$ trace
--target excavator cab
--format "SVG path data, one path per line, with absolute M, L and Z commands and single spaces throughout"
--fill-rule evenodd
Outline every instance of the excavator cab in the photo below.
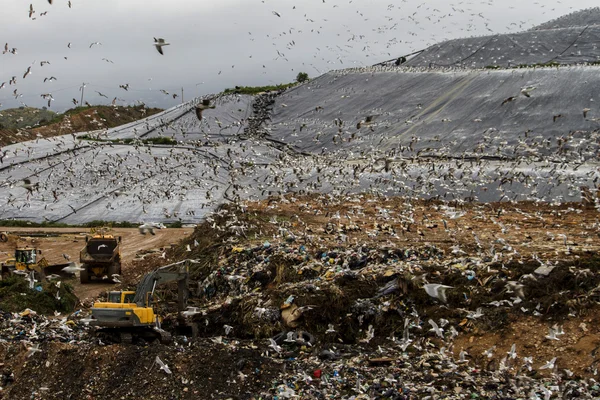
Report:
M 32 248 L 17 248 L 15 251 L 15 258 L 17 263 L 23 263 L 28 265 L 31 264 L 35 264 L 37 261 L 37 255 L 40 254 L 41 256 L 41 250 L 37 250 Z
M 63 268 L 69 266 L 70 263 L 49 264 L 47 260 L 41 255 L 42 251 L 33 247 L 24 246 L 26 247 L 16 247 L 14 254 L 14 258 L 11 258 L 1 264 L 1 273 L 3 279 L 8 277 L 13 273 L 21 273 L 19 274 L 29 273 L 33 271 L 37 273 L 37 278 L 41 280 L 46 280 L 45 276 L 49 274 L 61 274 Z
M 135 291 L 112 291 L 108 293 L 108 302 L 111 303 L 129 304 L 134 302 L 135 295 Z

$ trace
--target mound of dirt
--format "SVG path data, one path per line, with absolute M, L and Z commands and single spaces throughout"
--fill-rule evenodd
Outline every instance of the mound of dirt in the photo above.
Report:
M 102 106 L 80 107 L 68 110 L 62 114 L 43 113 L 43 110 L 30 109 L 38 112 L 34 114 L 38 118 L 23 128 L 1 129 L 0 142 L 1 146 L 37 139 L 82 132 L 87 132 L 120 126 L 155 114 L 164 110 L 156 108 L 148 108 L 141 105 L 132 107 L 113 106 Z M 11 110 L 4 110 L 3 114 L 9 115 Z
M 150 253 L 132 263 L 126 275 L 130 286 L 145 272 L 177 260 L 192 259 L 188 319 L 197 336 L 184 338 L 176 329 L 176 294 L 170 285 L 157 289 L 164 328 L 175 334 L 175 345 L 139 343 L 131 345 L 101 343 L 84 324 L 87 309 L 69 317 L 78 333 L 67 342 L 47 334 L 41 341 L 19 315 L 8 316 L 26 327 L 20 337 L 0 345 L 0 368 L 4 398 L 112 398 L 116 397 L 248 399 L 316 398 L 399 399 L 444 396 L 451 398 L 519 398 L 552 396 L 598 398 L 600 388 L 593 379 L 598 375 L 600 266 L 597 210 L 582 204 L 557 205 L 528 203 L 458 204 L 356 195 L 341 197 L 321 196 L 285 197 L 221 208 L 174 247 Z M 445 297 L 427 284 L 447 286 Z

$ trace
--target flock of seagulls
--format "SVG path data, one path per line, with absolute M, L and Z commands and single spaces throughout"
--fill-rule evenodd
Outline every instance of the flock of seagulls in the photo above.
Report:
M 0 185 L 0 198 L 5 216 L 43 215 L 47 220 L 77 222 L 93 215 L 105 220 L 117 216 L 139 221 L 160 220 L 197 222 L 205 218 L 215 229 L 230 232 L 235 238 L 248 238 L 249 226 L 233 216 L 220 226 L 207 214 L 223 202 L 243 203 L 246 199 L 269 199 L 268 208 L 277 203 L 295 202 L 304 209 L 311 208 L 293 197 L 300 194 L 327 193 L 320 198 L 325 205 L 337 196 L 349 196 L 353 192 L 369 193 L 379 199 L 391 195 L 404 195 L 407 203 L 395 209 L 378 207 L 378 216 L 365 233 L 371 239 L 386 243 L 411 234 L 419 244 L 428 241 L 433 229 L 443 229 L 452 243 L 450 252 L 459 258 L 467 254 L 455 235 L 466 234 L 478 257 L 463 258 L 466 265 L 475 264 L 472 270 L 464 271 L 464 280 L 478 280 L 477 271 L 487 267 L 478 259 L 498 263 L 521 260 L 522 247 L 531 245 L 526 237 L 521 244 L 510 243 L 507 234 L 519 235 L 519 224 L 506 222 L 501 205 L 492 213 L 485 213 L 485 204 L 470 212 L 496 226 L 499 233 L 492 239 L 463 224 L 467 212 L 460 206 L 487 197 L 513 203 L 518 199 L 561 204 L 566 192 L 571 199 L 581 195 L 583 186 L 596 189 L 600 174 L 593 161 L 599 150 L 597 130 L 565 130 L 563 136 L 551 138 L 525 130 L 515 137 L 490 126 L 471 143 L 465 135 L 447 140 L 439 135 L 419 136 L 413 132 L 449 104 L 438 97 L 428 102 L 425 97 L 402 104 L 403 119 L 380 105 L 359 112 L 343 115 L 338 104 L 368 97 L 364 86 L 336 85 L 346 76 L 351 80 L 377 81 L 377 77 L 398 70 L 384 67 L 333 73 L 281 97 L 270 92 L 251 100 L 238 95 L 205 98 L 120 129 L 91 133 L 93 141 L 74 135 L 10 146 L 2 155 L 0 166 L 6 179 Z M 418 344 L 410 337 L 417 328 L 444 344 L 436 356 L 446 361 L 458 335 L 456 327 L 440 317 L 415 326 L 409 318 L 421 319 L 415 310 L 405 321 L 398 347 L 404 350 Z M 538 256 L 539 268 L 517 280 L 504 279 L 500 288 L 507 298 L 488 303 L 486 307 L 518 307 L 523 313 L 540 314 L 540 308 L 525 309 L 522 304 L 527 298 L 528 283 L 549 276 L 556 267 Z M 348 242 L 367 200 L 356 197 L 352 210 L 326 213 L 332 221 L 323 232 L 334 235 L 341 245 Z M 493 101 L 495 109 L 507 113 L 520 103 L 533 101 L 548 88 L 529 82 Z M 590 125 L 596 108 L 587 99 L 573 112 L 550 109 L 545 117 L 549 126 L 561 124 L 566 118 Z M 299 237 L 314 242 L 319 240 L 313 232 L 301 231 L 303 220 L 296 215 L 292 224 L 273 220 L 278 236 L 293 244 Z M 513 344 L 508 352 L 502 350 L 498 369 L 503 372 L 516 365 L 531 372 L 534 360 Z M 419 286 L 440 309 L 448 306 L 455 296 L 455 286 L 426 282 Z M 453 201 L 457 207 L 433 204 L 440 218 L 423 213 L 417 218 L 410 200 L 416 198 Z M 573 255 L 572 242 L 566 233 L 556 232 L 546 235 L 562 254 Z M 462 311 L 467 324 L 481 319 L 489 312 L 484 306 Z M 553 224 L 538 212 L 517 210 L 522 220 Z M 549 328 L 545 340 L 555 343 L 566 333 L 558 323 Z M 379 290 L 378 299 L 404 289 L 397 279 Z M 165 225 L 146 221 L 138 227 L 140 235 L 153 234 Z M 451 362 L 460 365 L 469 364 L 471 356 L 463 348 Z M 598 220 L 581 221 L 583 231 L 596 232 L 600 227 Z M 335 93 L 334 105 L 320 101 L 319 90 Z M 557 356 L 537 368 L 557 373 Z M 166 375 L 173 372 L 157 355 L 153 363 Z M 370 343 L 375 336 L 375 327 L 369 325 L 361 342 Z M 154 38 L 153 44 L 161 56 L 167 43 L 163 38 Z M 153 138 L 174 140 L 172 145 L 155 145 L 143 141 Z M 279 355 L 285 349 L 271 338 L 267 347 Z M 599 198 L 594 192 L 588 200 L 590 208 L 600 210 Z M 454 118 L 443 117 L 426 123 L 452 125 Z M 182 314 L 190 318 L 203 312 L 191 306 Z M 481 353 L 489 359 L 499 352 L 495 345 Z M 557 222 L 565 213 L 579 213 L 566 207 L 555 215 Z M 28 358 L 39 352 L 39 345 L 27 347 Z M 388 135 L 388 131 L 402 125 L 402 136 Z M 54 99 L 51 92 L 40 94 L 49 106 Z M 62 270 L 74 274 L 82 269 L 75 264 Z M 325 334 L 337 335 L 336 325 L 330 323 Z M 423 72 L 404 67 L 403 72 L 414 75 Z M 483 124 L 486 116 L 476 116 L 472 122 Z M 127 92 L 132 88 L 128 82 L 117 86 Z M 33 64 L 28 67 L 22 79 L 32 75 Z M 7 44 L 3 54 L 15 54 Z M 322 209 L 314 208 L 313 215 L 323 215 Z M 36 13 L 32 4 L 29 10 L 30 19 Z M 234 329 L 225 324 L 226 336 Z M 280 12 L 272 11 L 277 18 L 284 18 Z M 456 69 L 438 73 L 455 74 Z M 14 76 L 8 86 L 17 84 Z M 88 48 L 103 44 L 95 41 Z M 96 90 L 99 97 L 110 97 Z M 295 341 L 292 334 L 285 341 Z
M 344 45 L 342 40 L 338 45 L 324 43 L 322 47 L 318 46 L 313 57 L 320 61 L 308 63 L 304 66 L 320 73 L 324 64 L 338 65 L 359 63 L 358 59 L 363 58 L 362 63 L 387 57 L 404 48 L 420 51 L 433 41 L 445 40 L 447 35 L 471 36 L 474 32 L 489 32 L 492 20 L 477 9 L 477 5 L 452 4 L 437 7 L 423 3 L 411 3 L 406 1 L 401 4 L 391 4 L 386 7 L 382 6 L 368 14 L 362 10 L 349 8 L 354 6 L 352 2 L 347 5 L 324 3 L 318 11 L 308 8 L 304 11 L 300 11 L 302 7 L 293 6 L 290 14 L 277 10 L 265 10 L 265 18 L 269 14 L 282 21 L 292 20 L 288 29 L 277 32 L 279 24 L 274 27 L 275 33 L 269 33 L 262 39 L 271 42 L 276 49 L 275 62 L 282 60 L 288 62 L 290 58 L 289 53 L 296 51 L 301 43 L 321 37 L 329 37 L 325 33 L 329 31 L 333 25 L 326 16 L 329 9 L 339 12 L 346 8 L 346 14 L 369 24 L 384 16 L 382 23 L 373 25 L 372 33 L 346 25 L 333 31 L 342 38 L 346 38 Z M 154 45 L 159 54 L 164 55 L 164 46 L 171 45 L 164 38 L 154 37 Z M 521 20 L 506 27 L 507 30 L 514 31 L 530 25 L 531 21 Z M 373 50 L 373 34 L 385 34 L 387 40 L 377 46 L 378 50 Z M 34 19 L 39 13 L 31 2 L 28 11 L 29 18 Z M 28 94 L 18 93 L 17 99 L 22 102 L 26 102 Z M 89 44 L 89 49 L 102 46 L 101 41 L 94 41 Z M 249 42 L 257 41 L 257 36 L 249 31 Z M 48 3 L 51 9 L 65 4 L 61 2 L 56 4 Z M 426 34 L 431 27 L 438 33 Z M 533 42 L 530 47 L 540 47 Z M 319 10 L 326 14 L 320 17 Z M 63 101 L 57 98 L 57 105 Z M 73 7 L 69 0 L 68 7 Z M 71 49 L 72 41 L 67 46 Z M 105 58 L 106 62 L 115 63 Z M 248 58 L 255 57 L 249 53 Z M 263 64 L 263 70 L 268 68 Z M 294 66 L 291 70 L 299 68 Z

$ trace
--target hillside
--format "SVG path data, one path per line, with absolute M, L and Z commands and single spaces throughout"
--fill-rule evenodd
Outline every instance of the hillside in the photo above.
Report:
M 3 146 L 36 139 L 116 127 L 151 116 L 163 110 L 155 108 L 147 108 L 142 105 L 132 107 L 112 106 L 99 106 L 79 107 L 68 110 L 60 114 L 47 110 L 28 108 L 9 109 L 0 111 L 0 146 Z
M 0 110 L 0 129 L 30 129 L 36 126 L 46 124 L 58 115 L 54 112 L 47 109 L 40 109 L 29 107 L 21 107 L 12 109 Z

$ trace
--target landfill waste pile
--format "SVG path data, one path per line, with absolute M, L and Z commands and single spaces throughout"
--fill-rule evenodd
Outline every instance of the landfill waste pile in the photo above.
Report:
M 0 399 L 100 399 L 111 398 L 186 399 L 507 399 L 600 398 L 598 367 L 600 360 L 600 224 L 598 112 L 594 100 L 600 80 L 597 43 L 600 15 L 597 9 L 577 13 L 522 33 L 448 41 L 431 47 L 403 62 L 329 72 L 286 90 L 255 95 L 225 94 L 197 98 L 140 121 L 112 129 L 20 143 L 3 148 L 1 198 L 5 200 L 1 218 L 82 225 L 93 220 L 139 222 L 139 236 L 149 241 L 161 223 L 198 224 L 193 232 L 176 245 L 147 252 L 125 267 L 111 290 L 134 289 L 145 274 L 166 265 L 189 259 L 188 296 L 176 296 L 182 280 L 155 289 L 160 327 L 173 336 L 173 345 L 129 339 L 132 343 L 108 343 L 90 324 L 93 299 L 75 300 L 67 281 L 39 284 L 33 275 L 0 283 Z M 176 304 L 180 301 L 188 307 L 179 314 Z
M 600 315 L 597 303 L 600 298 L 599 222 L 596 209 L 584 203 L 453 203 L 360 195 L 338 196 L 317 195 L 297 197 L 289 196 L 219 208 L 187 239 L 164 255 L 151 255 L 134 267 L 138 274 L 179 259 L 194 258 L 186 319 L 197 327 L 197 337 L 175 336 L 175 344 L 140 343 L 132 345 L 102 343 L 87 325 L 90 305 L 79 305 L 75 314 L 45 317 L 28 312 L 3 315 L 4 331 L 0 348 L 3 398 L 101 398 L 116 397 L 244 399 L 325 398 L 361 399 L 452 398 L 597 398 L 600 394 L 597 373 Z M 168 329 L 176 314 L 166 291 L 163 328 Z M 137 277 L 127 278 L 132 286 Z

